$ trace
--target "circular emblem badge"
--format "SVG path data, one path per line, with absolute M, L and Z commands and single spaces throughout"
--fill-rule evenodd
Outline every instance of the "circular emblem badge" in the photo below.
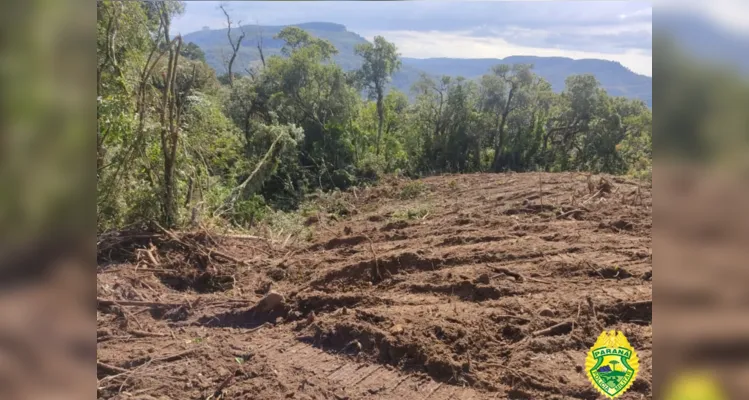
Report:
M 585 366 L 587 376 L 596 390 L 607 397 L 613 399 L 622 395 L 633 383 L 637 375 L 639 367 L 639 361 L 636 353 L 622 332 L 613 330 L 602 332 L 593 346 L 587 354 Z

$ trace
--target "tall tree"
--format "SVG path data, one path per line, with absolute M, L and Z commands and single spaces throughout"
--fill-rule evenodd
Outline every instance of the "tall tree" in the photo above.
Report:
M 498 91 L 491 94 L 496 102 L 497 128 L 495 140 L 495 148 L 494 159 L 492 165 L 493 170 L 498 171 L 503 167 L 503 159 L 506 136 L 505 130 L 508 118 L 511 113 L 516 110 L 521 102 L 519 92 L 529 86 L 533 81 L 532 65 L 523 64 L 509 65 L 502 64 L 495 66 L 492 70 L 491 80 L 495 82 L 494 89 Z
M 160 120 L 160 129 L 161 147 L 164 165 L 164 198 L 163 202 L 164 224 L 171 228 L 176 222 L 174 171 L 179 137 L 179 111 L 177 107 L 175 84 L 177 72 L 177 68 L 182 42 L 181 36 L 177 36 L 173 41 L 170 37 L 170 25 L 171 15 L 166 5 L 162 3 L 161 12 L 162 23 L 164 27 L 163 32 L 165 43 L 169 46 L 166 70 L 164 74 L 164 85 L 162 89 L 162 98 Z
M 218 7 L 223 11 L 226 18 L 228 28 L 227 33 L 227 37 L 229 42 L 232 49 L 232 54 L 229 59 L 227 63 L 228 78 L 229 86 L 233 86 L 233 74 L 232 72 L 233 64 L 237 56 L 241 43 L 246 36 L 245 32 L 241 26 L 241 21 L 238 22 L 237 25 L 241 33 L 235 40 L 231 35 L 233 22 L 232 21 L 229 14 L 225 8 L 223 4 Z
M 376 154 L 379 156 L 384 118 L 384 108 L 383 103 L 385 87 L 393 73 L 397 71 L 401 66 L 401 62 L 395 45 L 387 41 L 381 36 L 376 36 L 374 40 L 374 44 L 368 43 L 357 45 L 355 49 L 355 53 L 363 58 L 363 63 L 361 68 L 358 72 L 358 76 L 361 82 L 366 86 L 370 99 L 376 99 L 376 103 L 378 118 L 378 128 L 376 150 Z
M 549 121 L 550 126 L 545 133 L 543 148 L 546 153 L 545 160 L 545 166 L 548 171 L 554 168 L 560 170 L 568 170 L 574 162 L 572 155 L 576 148 L 581 146 L 581 138 L 587 135 L 589 131 L 601 104 L 601 99 L 606 97 L 606 93 L 601 89 L 599 84 L 593 75 L 572 75 L 565 80 L 565 88 L 558 100 L 556 106 L 555 115 Z M 551 148 L 546 148 L 548 143 Z

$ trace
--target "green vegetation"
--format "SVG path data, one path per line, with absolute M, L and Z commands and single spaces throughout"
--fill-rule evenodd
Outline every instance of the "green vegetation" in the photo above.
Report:
M 427 205 L 399 210 L 393 213 L 390 219 L 394 221 L 407 220 L 422 219 L 426 217 L 430 212 L 431 206 L 425 206 Z
M 412 199 L 416 198 L 428 191 L 428 188 L 423 182 L 417 181 L 407 183 L 400 191 L 399 198 L 403 200 Z
M 493 67 L 499 64 L 533 64 L 535 73 L 547 80 L 555 92 L 561 92 L 565 86 L 565 80 L 569 75 L 594 74 L 608 94 L 644 100 L 650 106 L 652 102 L 652 78 L 634 73 L 617 62 L 594 59 L 575 60 L 561 57 L 510 56 L 504 59 L 470 59 L 436 58 L 425 59 L 401 58 L 402 67 L 393 74 L 389 87 L 410 95 L 410 89 L 423 73 L 435 78 L 445 75 L 450 76 L 462 76 L 470 80 L 478 80 Z M 362 67 L 363 59 L 356 52 L 357 46 L 368 44 L 366 39 L 355 33 L 347 30 L 345 26 L 331 23 L 313 22 L 293 25 L 307 32 L 314 37 L 327 40 L 340 51 L 332 59 L 346 71 L 355 71 Z M 247 74 L 245 68 L 251 65 L 256 67 L 262 64 L 257 45 L 261 42 L 265 57 L 282 54 L 283 40 L 275 38 L 286 26 L 268 26 L 246 25 L 241 27 L 242 31 L 234 27 L 231 35 L 237 39 L 243 31 L 246 35 L 242 47 L 235 61 L 234 73 Z M 227 39 L 227 29 L 200 31 L 186 34 L 184 38 L 186 43 L 193 42 L 205 51 L 207 63 L 221 75 L 226 73 L 232 49 Z
M 404 92 L 382 90 L 400 64 L 395 46 L 379 37 L 374 44 L 355 47 L 362 59 L 361 68 L 349 73 L 335 61 L 341 49 L 300 27 L 285 27 L 263 42 L 281 43 L 278 53 L 266 52 L 265 62 L 255 66 L 248 75 L 219 80 L 213 69 L 202 60 L 212 58 L 210 49 L 203 54 L 170 31 L 170 20 L 184 9 L 180 2 L 98 2 L 98 46 L 97 217 L 100 231 L 155 220 L 168 227 L 206 223 L 244 228 L 262 225 L 274 240 L 287 241 L 288 235 L 309 236 L 300 208 L 309 216 L 316 210 L 343 217 L 354 211 L 338 197 L 327 197 L 326 193 L 376 181 L 382 174 L 396 173 L 412 177 L 441 173 L 492 171 L 585 171 L 615 173 L 640 173 L 650 168 L 652 112 L 642 101 L 609 96 L 593 75 L 569 75 L 563 92 L 555 94 L 549 82 L 535 74 L 532 65 L 497 65 L 479 79 L 421 76 L 411 90 L 412 102 Z M 404 186 L 399 197 L 409 199 L 423 195 L 428 188 L 419 181 Z M 406 218 L 424 217 L 421 212 L 405 213 Z M 367 88 L 372 101 L 359 96 Z M 308 194 L 316 192 L 317 202 L 313 205 Z M 238 61 L 247 49 L 239 48 Z M 241 43 L 253 43 L 249 35 Z

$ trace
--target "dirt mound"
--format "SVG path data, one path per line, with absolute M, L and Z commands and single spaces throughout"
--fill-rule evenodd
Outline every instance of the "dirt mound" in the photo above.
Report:
M 627 179 L 566 174 L 478 174 L 426 178 L 417 184 L 394 178 L 376 187 L 343 193 L 352 211 L 333 221 L 316 221 L 307 227 L 314 230 L 314 242 L 292 247 L 250 236 L 164 231 L 110 233 L 100 237 L 97 322 L 99 398 L 137 397 L 147 394 L 155 398 L 206 398 L 217 393 L 227 398 L 357 398 L 380 399 L 405 398 L 524 398 L 529 399 L 598 398 L 583 372 L 585 355 L 603 329 L 621 329 L 638 352 L 641 367 L 635 384 L 621 399 L 652 398 L 652 260 L 651 253 L 652 199 L 649 188 Z M 638 202 L 626 196 L 638 187 Z

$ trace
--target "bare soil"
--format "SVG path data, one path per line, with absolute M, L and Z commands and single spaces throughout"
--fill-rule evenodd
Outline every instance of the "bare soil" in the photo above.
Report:
M 124 399 L 202 399 L 231 398 L 266 399 L 493 399 L 599 399 L 583 371 L 585 355 L 603 329 L 621 329 L 639 354 L 641 368 L 634 384 L 622 399 L 652 398 L 652 200 L 650 184 L 605 175 L 531 173 L 439 176 L 420 180 L 424 192 L 412 198 L 414 181 L 392 179 L 376 187 L 339 194 L 346 211 L 333 215 L 321 212 L 306 221 L 314 233 L 311 243 L 301 244 L 203 232 L 126 232 L 100 239 L 97 284 L 98 397 Z

